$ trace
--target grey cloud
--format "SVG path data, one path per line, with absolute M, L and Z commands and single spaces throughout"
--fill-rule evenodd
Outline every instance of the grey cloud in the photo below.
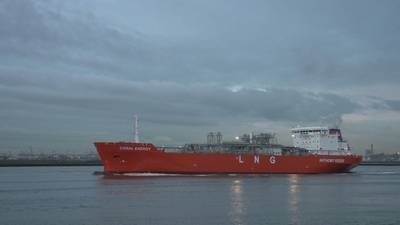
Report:
M 130 110 L 145 115 L 156 115 L 160 117 L 179 117 L 185 118 L 196 123 L 197 118 L 245 117 L 253 117 L 274 120 L 301 121 L 314 121 L 329 116 L 335 113 L 339 115 L 357 110 L 358 105 L 342 97 L 330 94 L 305 93 L 293 90 L 277 89 L 269 89 L 265 92 L 247 89 L 236 92 L 232 92 L 224 88 L 201 85 L 185 85 L 168 82 L 137 82 L 95 77 L 78 79 L 72 82 L 67 80 L 67 87 L 74 87 L 72 92 L 36 88 L 18 87 L 4 87 L 0 89 L 3 98 L 15 99 L 22 102 L 65 107 L 85 109 L 93 111 L 114 111 L 117 115 L 120 110 L 128 114 Z
M 366 17 L 363 23 L 357 19 L 366 13 L 363 8 L 358 8 L 356 12 L 344 8 L 343 3 L 309 4 L 294 4 L 292 8 L 282 3 L 253 2 L 245 7 L 239 2 L 233 2 L 228 9 L 222 10 L 225 3 L 216 1 L 214 7 L 204 4 L 193 3 L 179 4 L 162 4 L 158 7 L 153 6 L 157 3 L 141 4 L 137 2 L 128 3 L 122 11 L 129 9 L 132 23 L 144 29 L 157 23 L 169 26 L 171 32 L 158 36 L 143 35 L 139 30 L 125 32 L 99 21 L 95 14 L 91 17 L 78 16 L 74 17 L 51 8 L 51 3 L 44 11 L 42 4 L 33 4 L 29 1 L 7 1 L 0 21 L 10 21 L 1 23 L 3 40 L 2 51 L 20 59 L 23 55 L 40 62 L 55 63 L 58 69 L 80 72 L 89 72 L 123 77 L 127 79 L 170 79 L 185 82 L 215 82 L 228 84 L 237 82 L 260 83 L 269 83 L 286 87 L 301 86 L 322 86 L 326 87 L 337 86 L 365 85 L 371 83 L 399 82 L 397 74 L 399 62 L 397 41 L 400 32 L 394 27 L 387 31 L 382 31 L 389 22 L 399 19 L 393 10 L 384 11 L 384 4 L 377 6 L 370 2 L 365 4 L 375 8 L 376 15 L 386 15 L 373 20 Z M 154 10 L 157 17 L 145 21 L 141 18 L 146 10 Z M 179 36 L 178 29 L 191 30 L 191 36 Z M 236 18 L 237 10 L 246 12 L 255 11 L 247 16 Z M 365 36 L 370 29 L 377 29 L 376 34 Z M 176 9 L 182 15 L 172 15 L 169 10 Z M 178 28 L 176 19 L 185 18 Z M 337 11 L 343 12 L 342 18 L 334 15 Z M 275 10 L 284 10 L 285 14 L 279 14 Z M 200 12 L 194 14 L 195 6 Z M 204 17 L 201 11 L 210 16 Z M 274 20 L 279 20 L 280 27 Z M 314 7 L 320 7 L 318 12 Z
M 68 142 L 76 142 L 88 147 L 95 138 L 110 139 L 128 138 L 123 130 L 129 127 L 130 116 L 137 112 L 147 127 L 143 128 L 149 139 L 153 136 L 179 143 L 185 138 L 192 140 L 198 135 L 216 127 L 231 130 L 236 129 L 236 123 L 271 121 L 317 123 L 339 123 L 343 114 L 352 113 L 365 109 L 353 97 L 330 93 L 339 93 L 342 87 L 366 87 L 372 83 L 399 84 L 399 28 L 398 2 L 388 2 L 377 4 L 369 1 L 360 3 L 334 2 L 323 3 L 316 1 L 298 3 L 254 1 L 250 3 L 215 1 L 206 2 L 124 1 L 113 2 L 4 0 L 0 4 L 0 115 L 3 122 L 0 126 L 0 139 L 24 139 L 26 145 L 36 137 L 38 145 L 52 139 L 61 140 L 57 146 L 64 149 Z M 367 107 L 380 107 L 385 110 L 399 110 L 397 102 L 382 99 Z M 243 86 L 241 90 L 233 92 L 225 88 L 234 85 Z M 10 140 L 6 146 L 13 146 Z M 372 10 L 372 18 L 367 11 Z
M 393 110 L 400 111 L 400 100 L 386 100 L 385 103 L 388 107 L 388 108 Z
M 37 68 L 40 70 L 45 70 L 49 68 L 55 69 L 84 72 L 91 71 L 95 71 L 102 74 L 106 73 L 123 74 L 128 74 L 132 66 L 139 67 L 138 71 L 140 71 L 141 64 L 152 61 L 151 56 L 151 47 L 146 48 L 147 43 L 140 38 L 130 35 L 125 34 L 114 28 L 100 24 L 100 22 L 93 20 L 71 18 L 56 11 L 44 10 L 38 2 L 25 0 L 19 1 L 5 1 L 0 4 L 0 9 L 2 12 L 0 15 L 0 48 L 2 52 L 2 57 L 10 62 L 11 66 L 18 60 L 19 66 L 23 65 L 27 67 L 37 66 L 34 64 L 43 64 L 42 68 Z

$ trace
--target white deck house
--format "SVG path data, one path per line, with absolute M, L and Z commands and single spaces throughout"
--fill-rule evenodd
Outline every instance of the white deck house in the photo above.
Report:
M 315 151 L 315 154 L 350 154 L 350 149 L 346 141 L 342 137 L 340 129 L 330 129 L 327 127 L 299 127 L 291 129 L 293 143 L 294 147 L 304 148 L 310 151 Z

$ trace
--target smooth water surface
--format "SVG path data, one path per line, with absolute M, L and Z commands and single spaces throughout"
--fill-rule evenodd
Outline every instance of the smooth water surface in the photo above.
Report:
M 108 177 L 92 175 L 94 171 L 101 171 L 102 167 L 36 167 L 0 168 L 0 225 L 44 225 L 49 224 L 82 225 L 97 224 L 101 225 L 160 224 L 219 224 L 302 224 L 306 225 L 319 224 L 323 225 L 336 224 L 400 224 L 400 166 L 361 166 L 354 169 L 353 173 L 314 175 L 274 175 L 252 176 L 248 175 L 170 176 L 157 175 L 145 176 L 120 176 Z

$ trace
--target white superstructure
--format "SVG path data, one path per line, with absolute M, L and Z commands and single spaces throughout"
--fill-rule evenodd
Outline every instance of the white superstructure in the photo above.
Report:
M 349 153 L 350 149 L 346 141 L 342 137 L 340 129 L 330 129 L 327 127 L 299 127 L 291 129 L 293 143 L 294 147 L 303 148 L 308 150 L 313 151 L 317 154 L 334 154 L 338 153 L 341 154 L 345 153 Z

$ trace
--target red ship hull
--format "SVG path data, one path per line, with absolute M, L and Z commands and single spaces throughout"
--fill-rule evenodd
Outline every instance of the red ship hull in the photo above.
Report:
M 257 155 L 248 153 L 244 153 L 198 152 L 165 152 L 156 148 L 153 144 L 139 143 L 116 143 L 98 142 L 94 144 L 104 165 L 104 172 L 115 173 L 161 173 L 184 174 L 227 174 L 232 173 L 255 174 L 280 173 L 300 174 L 315 173 L 336 173 L 347 172 L 356 166 L 361 162 L 362 157 L 357 155 L 328 155 L 278 156 L 262 154 Z

